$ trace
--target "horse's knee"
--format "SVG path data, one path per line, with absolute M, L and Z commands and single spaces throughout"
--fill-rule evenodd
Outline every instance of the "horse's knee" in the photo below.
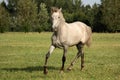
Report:
M 81 54 L 81 58 L 84 62 L 84 52 L 82 50 Z
M 48 59 L 50 57 L 50 53 L 48 52 L 46 55 L 46 59 Z

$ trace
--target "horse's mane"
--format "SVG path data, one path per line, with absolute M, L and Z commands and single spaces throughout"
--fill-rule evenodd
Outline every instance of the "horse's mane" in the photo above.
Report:
M 51 14 L 53 14 L 53 13 L 58 11 L 59 9 L 56 7 L 51 7 Z
M 56 7 L 51 7 L 51 16 L 54 12 L 58 12 L 59 10 L 61 20 L 65 21 L 65 19 L 62 12 L 61 11 L 62 9 L 60 7 L 60 9 Z

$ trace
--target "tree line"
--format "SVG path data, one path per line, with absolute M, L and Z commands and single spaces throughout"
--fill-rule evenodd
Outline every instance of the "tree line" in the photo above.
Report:
M 68 23 L 76 21 L 81 21 L 85 23 L 91 27 L 94 33 L 95 32 L 120 32 L 120 0 L 101 0 L 101 4 L 94 4 L 93 6 L 87 5 L 83 5 L 81 0 L 8 0 L 8 5 L 6 5 L 3 1 L 0 5 L 0 32 L 2 33 L 7 31 L 14 32 L 35 32 L 48 31 L 52 31 L 51 26 L 52 25 L 51 23 L 50 10 L 52 6 L 55 6 L 59 8 L 62 8 L 63 14 L 65 18 Z

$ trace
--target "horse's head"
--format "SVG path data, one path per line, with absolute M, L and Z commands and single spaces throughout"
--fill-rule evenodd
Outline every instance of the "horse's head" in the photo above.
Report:
M 52 16 L 51 14 L 52 20 L 52 27 L 54 31 L 57 31 L 57 29 L 61 21 L 65 21 L 65 20 L 61 11 L 63 9 L 61 8 L 59 9 L 54 7 L 51 9 Z

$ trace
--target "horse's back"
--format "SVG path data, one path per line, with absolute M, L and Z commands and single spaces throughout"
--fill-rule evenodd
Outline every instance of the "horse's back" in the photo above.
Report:
M 74 41 L 75 39 L 78 43 L 80 40 L 83 44 L 87 44 L 88 45 L 87 43 L 91 37 L 92 32 L 90 27 L 85 24 L 82 22 L 77 21 L 77 22 L 70 23 L 68 24 L 69 26 L 70 31 L 69 31 L 71 36 L 75 36 L 74 37 Z M 73 37 L 71 37 L 71 38 L 72 38 Z

